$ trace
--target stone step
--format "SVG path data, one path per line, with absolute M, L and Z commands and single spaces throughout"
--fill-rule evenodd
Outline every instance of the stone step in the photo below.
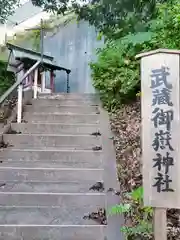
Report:
M 38 104 L 40 106 L 58 106 L 56 105 L 61 106 L 59 105 L 66 106 L 73 106 L 73 105 L 78 107 L 79 106 L 94 106 L 99 105 L 99 101 L 97 101 L 89 99 L 84 99 L 86 100 L 80 99 L 39 99 L 35 100 L 32 100 L 32 104 L 35 105 L 33 104 Z
M 89 100 L 97 100 L 95 101 L 99 100 L 99 98 L 98 94 L 87 94 L 71 93 L 57 93 L 49 94 L 45 93 L 44 95 L 43 93 L 38 95 L 38 99 L 51 99 L 68 100 L 84 100 L 82 101 Z
M 37 148 L 46 149 L 48 148 L 53 149 L 62 149 L 66 150 L 71 149 L 88 150 L 92 150 L 93 147 L 101 145 L 101 139 L 102 138 L 89 135 L 56 135 L 50 134 L 52 135 L 42 134 L 12 134 L 4 134 L 3 137 L 5 143 L 9 143 L 12 147 L 16 148 L 20 148 L 32 149 L 30 148 L 39 149 Z
M 28 167 L 33 164 L 33 165 L 41 167 L 48 167 L 52 166 L 56 168 L 57 167 L 64 167 L 69 168 L 67 167 L 76 168 L 100 168 L 102 165 L 102 153 L 101 151 L 97 152 L 93 151 L 65 151 L 51 150 L 47 151 L 41 150 L 15 149 L 11 149 L 10 152 L 8 148 L 6 149 L 2 149 L 0 152 L 0 160 L 2 163 L 1 162 L 0 166 L 7 166 L 11 165 L 13 167 L 18 167 L 19 165 L 24 167 Z
M 70 168 L 65 169 L 45 168 L 34 169 L 34 168 L 28 169 L 30 168 L 2 168 L 1 166 L 0 171 L 0 182 L 5 183 L 7 182 L 5 181 L 23 181 L 50 182 L 56 182 L 54 183 L 60 182 L 69 183 L 73 182 L 77 183 L 78 182 L 82 182 L 87 183 L 88 187 L 89 186 L 89 182 L 93 182 L 102 181 L 103 179 L 103 170 L 99 169 L 97 170 L 91 169 L 93 170 L 81 169 L 68 169 Z
M 0 181 L 0 192 L 14 192 L 19 193 L 17 192 L 21 192 L 44 193 L 67 193 L 68 190 L 68 193 L 82 193 L 93 192 L 93 190 L 89 190 L 96 182 L 95 180 L 87 181 L 74 181 L 74 182 L 70 180 L 68 182 L 62 181 L 53 182 L 24 181 Z M 102 181 L 98 176 L 99 181 Z
M 95 226 L 89 225 L 91 226 L 8 226 L 10 227 L 4 226 L 0 226 L 0 234 L 1 232 L 0 240 L 104 240 L 104 234 L 103 234 L 105 227 L 103 226 Z
M 18 168 L 23 166 L 25 168 L 51 168 L 49 167 L 56 168 L 88 168 L 95 169 L 103 167 L 101 161 L 99 161 L 95 159 L 91 161 L 77 161 L 71 160 L 73 161 L 53 160 L 45 160 L 47 161 L 40 159 L 42 160 L 32 160 L 34 161 L 28 160 L 24 160 L 26 161 L 21 160 L 17 161 L 4 159 L 1 158 L 0 168 L 1 167 L 14 167 Z M 22 153 L 23 155 L 23 152 Z
M 95 106 L 61 106 L 45 106 L 39 105 L 38 103 L 31 106 L 30 105 L 26 105 L 24 111 L 27 112 L 32 113 L 30 112 L 35 112 L 39 113 L 40 112 L 57 114 L 59 113 L 63 114 L 62 113 L 66 114 L 70 113 L 75 114 L 94 114 L 99 113 L 99 108 Z
M 97 211 L 98 208 L 105 208 L 105 197 L 103 194 L 95 195 L 79 195 L 47 194 L 34 194 L 0 193 L 0 225 L 8 224 L 27 225 L 91 225 L 98 225 L 98 223 L 92 220 L 84 219 L 83 220 L 83 216 L 93 211 Z
M 15 131 L 27 134 L 27 133 L 32 134 L 36 133 L 53 134 L 74 134 L 79 135 L 86 134 L 91 135 L 91 134 L 96 132 L 100 132 L 100 127 L 96 124 L 62 124 L 54 123 L 56 124 L 50 123 L 44 124 L 22 123 L 20 124 L 16 123 L 12 123 L 11 126 L 12 130 L 16 130 Z
M 58 123 L 73 124 L 77 123 L 86 124 L 97 124 L 100 122 L 99 119 L 99 114 L 61 114 L 43 113 L 42 112 L 36 113 L 29 113 L 25 112 L 24 115 L 23 119 L 27 121 L 29 123 Z

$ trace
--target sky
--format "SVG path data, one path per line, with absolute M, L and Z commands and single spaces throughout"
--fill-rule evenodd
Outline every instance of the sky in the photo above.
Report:
M 29 0 L 20 0 L 20 4 L 23 4 Z

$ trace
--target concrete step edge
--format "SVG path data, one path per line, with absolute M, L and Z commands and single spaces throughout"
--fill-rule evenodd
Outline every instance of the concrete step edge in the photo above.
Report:
M 32 227 L 47 227 L 51 228 L 51 227 L 55 228 L 53 227 L 62 228 L 67 228 L 71 227 L 76 228 L 82 227 L 80 228 L 88 227 L 95 228 L 93 227 L 100 228 L 105 228 L 108 226 L 102 225 L 97 225 L 99 224 L 94 225 L 90 224 L 91 225 L 86 224 L 88 225 L 79 225 L 73 224 L 75 225 L 71 224 L 63 225 L 64 224 L 57 225 L 50 224 L 52 225 L 50 225 L 46 224 L 48 225 L 44 224 L 45 225 L 41 224 L 30 224 L 32 225 L 24 224 L 0 224 L 0 227 L 25 227 L 25 228 L 27 227 L 31 228 Z
M 102 193 L 98 192 L 99 193 L 94 192 L 90 192 L 80 193 L 82 192 L 75 193 L 71 192 L 73 193 L 61 193 L 57 192 L 59 193 L 49 192 L 12 192 L 8 191 L 10 192 L 0 192 L 0 195 L 37 195 L 54 196 L 106 196 L 106 193 Z M 13 206 L 9 205 L 11 206 L 6 205 L 8 206 L 1 206 L 0 204 L 0 208 L 11 207 Z M 61 207 L 63 206 L 59 206 L 59 208 Z M 14 206 L 17 207 L 18 209 L 18 206 Z M 50 206 L 47 207 L 50 208 Z M 36 207 L 38 206 L 33 206 Z M 21 207 L 20 205 L 19 207 Z M 22 207 L 24 207 L 23 205 Z
M 24 133 L 20 134 L 3 134 L 9 136 L 14 136 L 14 135 L 18 137 L 19 136 L 32 136 L 36 137 L 37 136 L 44 137 L 42 136 L 47 137 L 67 137 L 65 136 L 72 137 L 79 137 L 77 138 L 83 137 L 96 138 L 95 136 L 88 134 L 79 134 L 81 135 L 73 134 L 56 134 L 50 133 L 52 134 L 42 133 Z M 96 137 L 99 138 L 100 138 L 100 136 Z
M 26 106 L 33 106 L 35 104 L 39 105 L 50 106 L 48 107 L 56 106 L 71 107 L 69 106 L 76 107 L 86 107 L 84 106 L 93 107 L 100 107 L 100 106 L 99 102 L 91 100 L 86 99 L 88 100 L 74 99 L 74 100 L 69 99 L 65 100 L 51 99 L 40 99 L 36 100 L 32 100 L 31 104 L 27 104 Z M 73 102 L 75 103 L 72 103 Z
M 11 148 L 11 153 L 12 151 L 16 152 L 14 151 L 27 152 L 62 152 L 71 153 L 75 152 L 82 153 L 92 153 L 96 152 L 90 149 L 85 150 L 81 149 L 68 149 L 70 150 L 64 149 L 52 149 L 52 148 L 44 150 L 45 149 L 40 148 L 34 149 L 35 148 L 30 149 L 26 148 L 28 149 L 22 148 L 24 149 L 18 148 Z M 0 149 L 0 153 L 2 152 L 9 151 L 9 149 L 2 149 L 1 151 Z M 99 153 L 103 153 L 103 151 L 101 150 L 99 151 L 97 152 Z
M 60 123 L 52 122 L 48 122 L 42 123 L 44 122 L 37 123 L 31 122 L 25 123 L 21 122 L 23 123 L 11 123 L 12 127 L 13 125 L 15 126 L 19 125 L 18 126 L 24 125 L 22 126 L 34 125 L 32 126 L 37 125 L 42 125 L 40 124 L 44 125 L 61 126 L 65 126 L 69 127 L 67 126 L 82 127 L 92 127 L 90 126 L 95 127 L 100 127 L 100 124 L 90 123 L 91 124 L 85 123 L 69 123 L 71 124 L 65 123 Z
M 45 170 L 50 171 L 50 170 L 53 171 L 104 171 L 104 168 L 56 168 L 50 167 L 46 168 L 48 167 L 44 168 L 36 167 L 37 168 L 30 167 L 32 168 L 24 167 L 4 167 L 0 165 L 0 169 L 3 170 L 3 169 L 18 170 L 40 170 L 47 171 Z
M 50 103 L 52 104 L 46 103 L 45 103 L 33 102 L 32 105 L 25 105 L 25 107 L 32 108 L 35 106 L 36 107 L 46 107 L 48 108 L 53 107 L 60 108 L 58 107 L 70 108 L 68 107 L 77 108 L 86 108 L 84 107 L 91 108 L 100 108 L 100 106 L 98 105 L 93 105 L 93 104 L 91 105 L 87 103 L 80 104 L 76 105 L 64 104 L 63 105 L 59 103 L 60 104 L 55 103 L 57 104 Z
M 38 102 L 36 102 L 35 105 L 24 105 L 28 108 L 32 108 L 35 107 L 33 108 L 40 107 L 58 107 L 71 108 L 69 107 L 74 108 L 86 108 L 84 107 L 89 108 L 99 108 L 99 106 L 93 105 L 69 105 L 59 104 L 61 103 L 54 105 L 56 104 L 52 105 L 54 104 L 47 106 L 49 105 L 43 105 L 45 106 L 41 105 L 38 105 Z
M 41 100 L 41 97 L 67 97 L 65 98 L 74 97 L 84 97 L 95 98 L 99 98 L 99 94 L 95 93 L 39 93 L 38 96 L 37 100 L 38 99 L 40 98 Z
M 35 112 L 25 112 L 27 116 L 28 115 L 41 115 L 39 116 L 43 115 L 41 116 L 46 115 L 48 115 L 53 116 L 51 115 L 60 116 L 96 116 L 100 114 L 90 113 L 85 114 L 77 113 L 63 113 L 57 112 L 59 113 L 55 112 L 57 113 L 47 112 L 37 112 L 33 111 Z
M 62 125 L 64 125 L 65 122 L 61 121 L 63 122 L 56 123 L 58 122 L 52 122 L 48 121 L 48 122 L 40 120 L 35 120 L 31 119 L 31 121 L 24 124 L 34 124 L 41 125 L 39 124 L 46 125 L 46 124 L 49 125 L 47 124 L 51 125 L 52 123 L 52 125 L 57 123 L 57 124 Z M 93 126 L 95 127 L 95 126 L 99 127 L 100 126 L 100 122 L 98 121 L 96 124 L 95 122 Z M 73 122 L 72 125 L 74 125 Z M 80 123 L 79 123 L 80 125 L 82 124 Z M 90 127 L 90 124 L 89 125 Z

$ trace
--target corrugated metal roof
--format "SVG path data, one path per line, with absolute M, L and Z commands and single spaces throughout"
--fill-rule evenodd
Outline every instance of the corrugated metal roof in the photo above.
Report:
M 35 54 L 31 53 L 22 52 L 18 50 L 13 50 L 14 55 L 16 59 L 21 58 L 19 59 L 23 58 L 27 58 L 38 61 L 41 60 L 41 56 L 33 55 Z M 44 57 L 43 60 L 45 63 L 51 64 L 52 62 L 52 61 Z
M 41 54 L 37 52 L 14 45 L 9 43 L 7 43 L 7 46 L 8 48 L 11 52 L 9 59 L 9 65 L 7 66 L 11 67 L 7 69 L 10 71 L 13 70 L 12 66 L 16 66 L 21 62 L 25 64 L 27 63 L 31 65 L 35 64 L 36 61 L 40 61 L 41 59 Z M 53 57 L 46 55 L 42 55 L 44 56 L 43 59 L 44 66 L 52 70 L 62 70 L 68 72 L 66 73 L 70 73 L 72 71 L 69 69 L 56 64 L 57 63 L 53 62 Z
M 30 49 L 25 48 L 15 45 L 8 43 L 5 45 L 7 46 L 9 50 L 13 50 L 13 51 L 15 58 L 20 58 L 24 57 L 39 61 L 41 58 L 41 54 L 40 52 L 36 52 Z M 54 58 L 51 56 L 46 55 L 44 54 L 43 56 L 44 62 L 49 63 L 51 63 L 52 62 Z

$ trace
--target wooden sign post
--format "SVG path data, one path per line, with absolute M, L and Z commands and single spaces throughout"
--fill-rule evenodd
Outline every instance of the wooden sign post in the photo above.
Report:
M 167 240 L 166 221 L 166 208 L 180 208 L 180 94 L 179 90 L 180 78 L 180 51 L 163 49 L 153 51 L 144 53 L 135 56 L 141 59 L 141 88 L 142 94 L 141 103 L 142 125 L 142 149 L 143 171 L 144 204 L 146 206 L 154 207 L 154 234 L 155 240 Z

